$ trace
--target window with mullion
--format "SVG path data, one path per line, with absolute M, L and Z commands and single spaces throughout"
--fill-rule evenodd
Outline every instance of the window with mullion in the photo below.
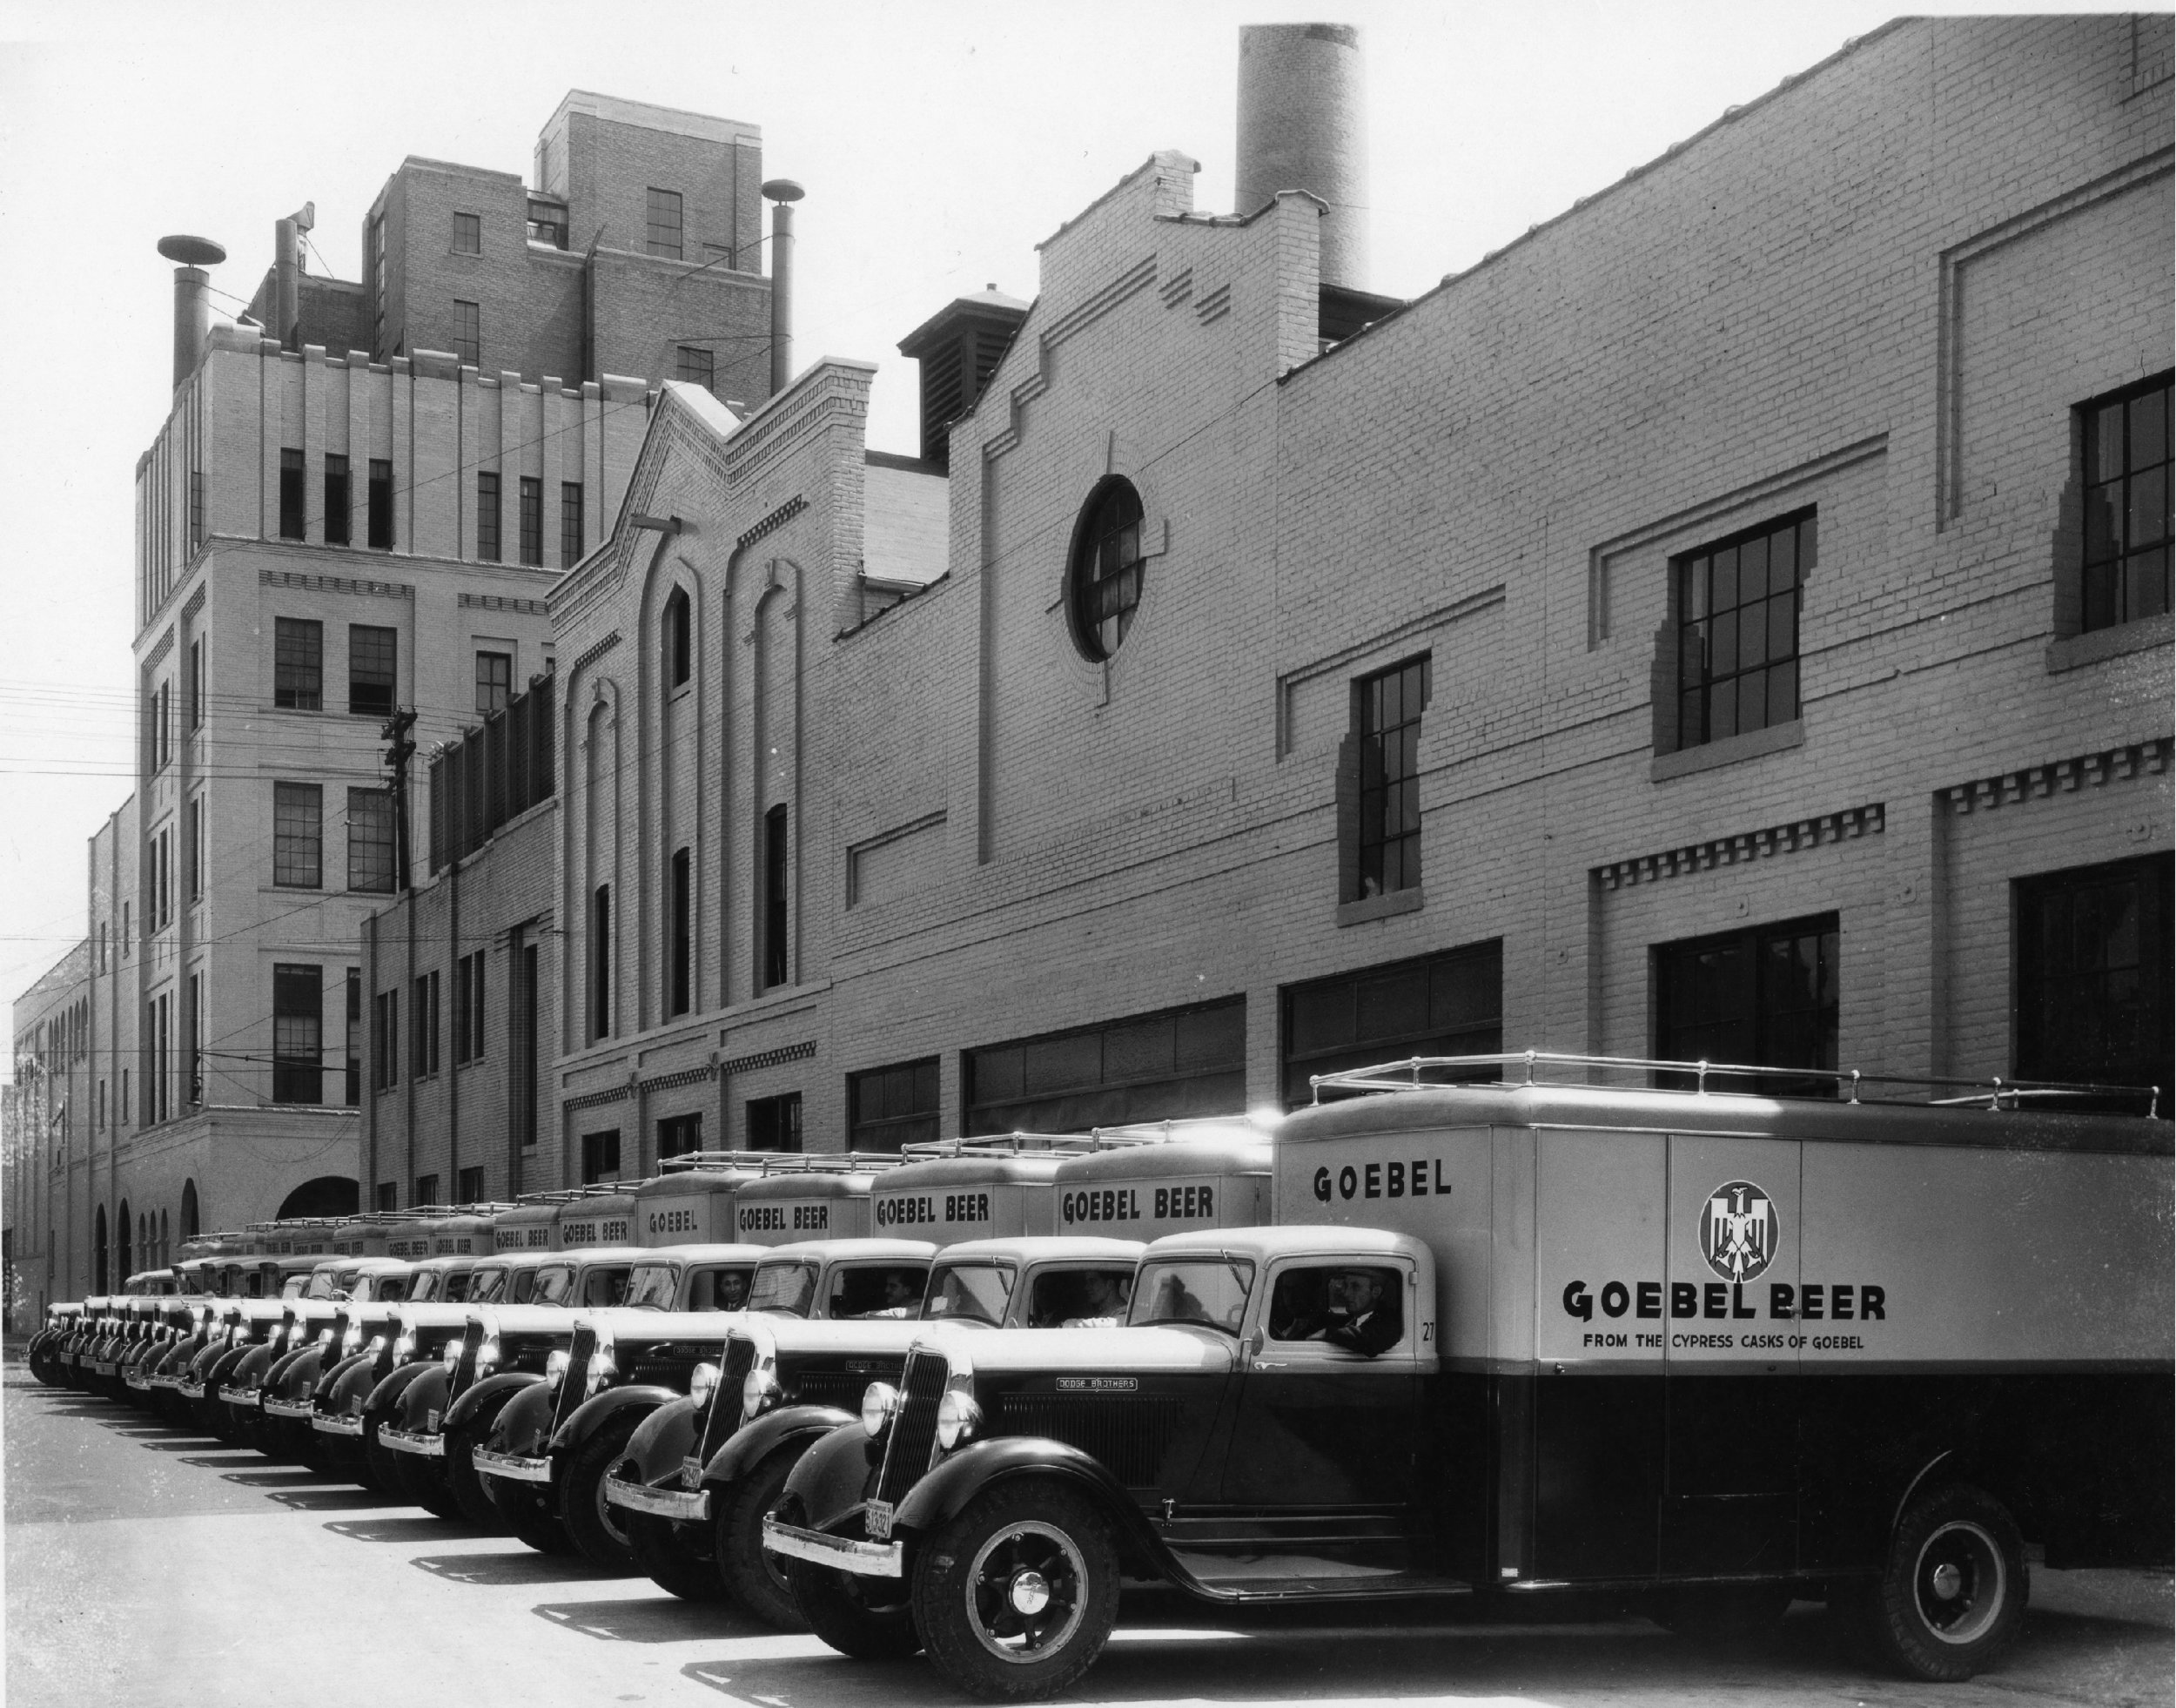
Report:
M 1656 982 L 1656 1054 L 1662 1059 L 1833 1071 L 1838 1066 L 1839 934 L 1836 915 L 1826 915 L 1660 946 L 1655 952 Z M 1834 1095 L 1834 1082 L 1824 1078 L 1795 1081 L 1767 1077 L 1741 1081 L 1710 1076 L 1707 1088 L 1820 1096 Z M 1675 1086 L 1685 1076 L 1664 1075 L 1664 1082 Z
M 280 617 L 275 618 L 275 669 L 274 703 L 278 708 L 317 710 L 321 708 L 323 630 L 319 621 Z
M 2085 494 L 2081 629 L 2089 631 L 2165 613 L 2170 609 L 2172 376 L 2166 374 L 2082 407 Z
M 314 965 L 280 965 L 274 967 L 273 1101 L 279 1103 L 315 1105 L 322 1101 L 322 1014 L 321 970 Z
M 1417 887 L 1420 881 L 1420 824 L 1417 762 L 1420 722 L 1430 691 L 1430 661 L 1423 656 L 1359 682 L 1360 814 L 1357 899 Z
M 1816 514 L 1808 510 L 1674 560 L 1678 642 L 1678 746 L 1681 750 L 1790 722 L 1800 716 L 1799 605 L 1803 575 L 1816 562 Z
M 1085 656 L 1097 662 L 1111 657 L 1122 644 L 1137 613 L 1142 589 L 1141 535 L 1144 509 L 1134 487 L 1121 479 L 1108 481 L 1092 501 L 1078 534 L 1071 568 L 1071 601 L 1076 642 Z
M 543 561 L 543 505 L 541 480 L 531 477 L 520 477 L 519 482 L 520 560 L 523 565 L 541 567 Z
M 2117 1085 L 2169 1086 L 2176 1076 L 2172 1047 L 2174 985 L 2171 943 L 2172 856 L 2164 853 L 2137 859 L 2042 874 L 2017 884 L 2016 958 L 2018 972 L 2016 1072 L 2022 1078 Z
M 322 788 L 319 784 L 275 782 L 275 805 L 273 883 L 281 887 L 319 888 L 322 881 Z
M 651 187 L 647 191 L 647 250 L 649 254 L 680 259 L 682 254 L 682 198 L 681 193 Z

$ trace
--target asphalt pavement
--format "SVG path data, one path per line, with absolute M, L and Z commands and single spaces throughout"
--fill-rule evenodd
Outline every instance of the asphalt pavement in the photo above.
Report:
M 957 1708 L 960 1699 L 922 1662 L 855 1664 L 807 1636 L 775 1633 L 728 1609 L 697 1607 L 663 1595 L 647 1578 L 613 1577 L 213 1439 L 170 1429 L 111 1402 L 44 1388 L 12 1359 L 4 1366 L 6 1698 L 10 1708 L 71 1708 L 91 1702 L 245 1708 L 380 1708 L 400 1700 L 457 1700 L 469 1705 L 679 1704 L 702 1708 Z M 1731 1648 L 1703 1647 L 1630 1614 L 1590 1607 L 1575 1621 L 1467 1608 L 1261 1611 L 1238 1617 L 1167 1595 L 1129 1597 L 1112 1644 L 1069 1700 L 1137 1705 L 1377 1702 L 1650 1707 L 1735 1704 L 2028 1708 L 2029 1705 L 2167 1705 L 2176 1692 L 2176 1639 L 2168 1574 L 2052 1571 L 2036 1570 L 2026 1635 L 2000 1669 L 1965 1685 L 1932 1686 L 1870 1676 L 1835 1651 L 1820 1607 L 1802 1603 L 1771 1636 Z

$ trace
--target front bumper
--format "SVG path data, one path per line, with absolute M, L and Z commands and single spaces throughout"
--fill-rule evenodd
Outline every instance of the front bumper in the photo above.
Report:
M 377 1436 L 380 1445 L 389 1449 L 430 1457 L 443 1457 L 446 1449 L 442 1435 L 411 1432 L 381 1425 Z
M 896 1541 L 882 1543 L 856 1540 L 781 1523 L 776 1516 L 766 1516 L 762 1527 L 763 1547 L 769 1551 L 858 1575 L 898 1578 L 903 1577 L 903 1544 Z
M 312 1416 L 312 1429 L 319 1432 L 348 1437 L 359 1438 L 365 1434 L 365 1421 L 360 1415 L 320 1413 L 313 1413 Z
M 552 1463 L 548 1456 L 534 1458 L 501 1453 L 478 1447 L 473 1453 L 473 1461 L 478 1472 L 511 1480 L 548 1484 L 553 1481 Z
M 185 1377 L 176 1382 L 177 1390 L 186 1399 L 200 1400 L 205 1396 L 205 1382 L 193 1381 Z
M 136 1367 L 131 1366 L 124 1374 L 124 1381 L 131 1389 L 139 1390 L 149 1390 L 153 1380 Z
M 230 1405 L 254 1410 L 259 1406 L 261 1390 L 254 1388 L 242 1389 L 222 1387 L 218 1397 Z
M 117 1365 L 111 1361 L 93 1360 L 88 1361 L 86 1366 L 93 1374 L 102 1376 L 111 1376 L 117 1373 Z
M 709 1492 L 706 1489 L 690 1491 L 635 1483 L 617 1476 L 607 1476 L 603 1486 L 606 1503 L 682 1523 L 703 1523 L 710 1518 Z
M 295 1400 L 282 1399 L 267 1396 L 262 1401 L 262 1410 L 268 1415 L 293 1420 L 308 1420 L 314 1415 L 313 1404 L 309 1399 Z

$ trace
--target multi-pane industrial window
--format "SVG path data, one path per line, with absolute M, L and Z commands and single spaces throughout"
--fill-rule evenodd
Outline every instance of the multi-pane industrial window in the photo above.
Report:
M 2170 609 L 2172 375 L 2166 374 L 2080 407 L 2085 498 L 2081 628 L 2088 631 L 2163 613 Z
M 580 561 L 584 550 L 584 508 L 583 488 L 581 482 L 561 481 L 561 543 L 562 567 L 572 568 Z
M 519 482 L 519 504 L 520 560 L 525 566 L 541 567 L 543 561 L 543 519 L 541 480 L 520 476 Z
M 1800 716 L 1799 609 L 1803 576 L 1816 565 L 1816 517 L 1808 511 L 1743 533 L 1672 561 L 1677 652 L 1677 749 L 1684 749 L 1790 722 Z
M 480 950 L 456 958 L 453 970 L 453 1055 L 456 1064 L 481 1059 L 485 1053 L 485 952 Z
M 321 1100 L 321 970 L 316 965 L 275 965 L 274 971 L 273 1101 L 279 1103 L 316 1104 Z
M 202 898 L 205 876 L 205 858 L 204 835 L 205 816 L 201 797 L 191 798 L 185 805 L 184 852 L 186 864 L 186 891 L 191 901 Z
M 667 981 L 667 1010 L 668 1017 L 688 1013 L 691 1001 L 691 851 L 684 848 L 675 851 L 670 862 Z
M 662 615 L 660 643 L 662 673 L 667 687 L 676 687 L 690 680 L 692 658 L 690 602 L 684 589 L 675 588 L 668 597 Z
M 477 255 L 481 253 L 480 231 L 482 223 L 479 214 L 456 212 L 452 216 L 453 252 L 459 254 Z
M 281 449 L 279 488 L 280 537 L 293 541 L 306 538 L 306 453 L 294 447 Z
M 205 709 L 207 693 L 205 640 L 199 637 L 191 642 L 189 670 L 191 727 L 192 730 L 201 728 L 205 720 Z
M 649 254 L 678 259 L 682 256 L 682 200 L 681 193 L 651 187 L 647 193 L 647 250 Z
M 387 1181 L 377 1184 L 374 1187 L 374 1207 L 379 1212 L 389 1213 L 398 1209 L 398 1187 L 396 1182 Z
M 715 379 L 715 354 L 709 348 L 682 345 L 676 347 L 676 380 L 700 386 L 708 390 L 713 388 Z
M 1494 1054 L 1501 1050 L 1501 945 L 1494 940 L 1414 959 L 1386 964 L 1285 987 L 1282 997 L 1282 1091 L 1286 1108 L 1313 1101 L 1311 1077 L 1409 1058 Z M 1426 1072 L 1429 1079 L 1494 1079 L 1495 1070 Z
M 371 1033 L 373 1090 L 383 1091 L 397 1086 L 400 1081 L 399 1007 L 397 989 L 373 994 Z
M 930 1056 L 919 1060 L 856 1073 L 848 1076 L 849 1133 L 848 1149 L 857 1152 L 898 1153 L 905 1145 L 936 1140 L 939 1112 L 938 1059 Z
M 745 1106 L 748 1148 L 798 1153 L 803 1149 L 803 1114 L 801 1093 L 797 1091 L 769 1097 L 749 1099 Z
M 326 454 L 324 459 L 324 537 L 326 544 L 348 545 L 351 538 L 351 500 L 349 463 L 346 454 Z
M 2176 863 L 2166 854 L 2059 871 L 2021 881 L 2016 885 L 2017 1073 L 2025 1079 L 2162 1087 L 2164 1114 L 2176 1069 L 2171 1056 L 2176 1025 L 2172 1000 L 2171 904 Z
M 702 1115 L 699 1111 L 660 1119 L 656 1123 L 657 1154 L 660 1160 L 685 1154 L 702 1149 Z
M 620 1133 L 616 1128 L 582 1135 L 582 1184 L 587 1185 L 619 1179 L 620 1172 Z
M 273 882 L 278 886 L 314 888 L 321 886 L 322 789 L 319 784 L 279 782 L 274 783 L 275 796 Z
M 396 694 L 398 632 L 394 628 L 352 624 L 349 628 L 349 712 L 388 716 L 394 709 Z
M 440 1203 L 440 1176 L 435 1173 L 417 1175 L 414 1179 L 411 1206 L 436 1206 Z
M 322 707 L 322 623 L 317 621 L 279 617 L 275 619 L 275 667 L 274 704 L 279 708 L 315 710 Z
M 355 1108 L 360 1105 L 363 1032 L 360 968 L 346 968 L 345 982 L 345 1051 L 344 1106 Z
M 527 202 L 527 240 L 564 251 L 568 247 L 568 216 L 567 208 L 562 205 L 533 198 Z
M 588 1036 L 592 1040 L 609 1035 L 611 1029 L 611 904 L 610 885 L 598 885 L 591 900 L 589 940 L 589 1011 Z
M 499 473 L 482 469 L 477 475 L 477 555 L 480 561 L 497 561 L 500 560 L 500 481 Z
M 152 1048 L 145 1082 L 146 1103 L 144 1116 L 146 1124 L 166 1121 L 171 1116 L 171 997 L 170 993 L 159 996 L 152 1002 Z
M 171 684 L 163 683 L 151 692 L 146 703 L 146 716 L 150 767 L 154 772 L 164 770 L 171 758 L 171 747 L 169 698 Z
M 1116 652 L 1131 627 L 1141 596 L 1143 569 L 1141 545 L 1142 504 L 1133 487 L 1121 478 L 1106 481 L 1093 495 L 1077 528 L 1069 568 L 1069 599 L 1075 642 L 1085 656 L 1095 662 L 1107 659 Z
M 1246 1003 L 1242 997 L 1120 1019 L 1098 1025 L 979 1047 L 962 1052 L 962 1095 L 969 1135 L 1016 1131 L 1079 1132 L 1094 1126 L 1220 1113 L 1243 1106 L 1246 1094 Z
M 455 1202 L 466 1205 L 479 1204 L 485 1201 L 487 1194 L 484 1167 L 479 1166 L 462 1168 L 458 1172 Z
M 439 976 L 434 971 L 413 978 L 411 999 L 411 1037 L 410 1059 L 412 1077 L 419 1080 L 439 1072 Z
M 395 876 L 393 798 L 386 788 L 350 788 L 347 792 L 347 889 L 355 891 L 389 893 L 393 890 Z
M 480 307 L 477 302 L 456 299 L 453 303 L 454 353 L 463 365 L 480 366 Z
M 522 945 L 511 958 L 513 971 L 509 1005 L 508 1137 L 523 1147 L 534 1146 L 537 1137 L 536 1039 L 539 952 L 534 945 Z
M 1417 757 L 1421 717 L 1431 691 L 1431 662 L 1425 656 L 1360 679 L 1353 687 L 1358 764 L 1358 812 L 1350 901 L 1418 887 L 1421 882 L 1420 787 Z
M 1829 914 L 1663 945 L 1654 949 L 1657 1056 L 1664 1059 L 1835 1071 L 1838 1061 L 1838 927 L 1837 916 Z M 1711 1076 L 1707 1087 L 1823 1096 L 1834 1095 L 1834 1081 L 1813 1077 L 1800 1082 L 1772 1076 L 1728 1083 Z
M 506 653 L 480 650 L 475 655 L 474 685 L 474 708 L 479 715 L 487 716 L 505 710 L 511 696 L 512 656 Z
M 203 999 L 204 976 L 199 973 L 191 975 L 188 985 L 185 1020 L 187 1091 L 185 1101 L 192 1105 L 200 1105 L 205 1101 L 203 1038 L 204 1032 Z
M 762 900 L 761 911 L 762 940 L 759 945 L 758 989 L 768 989 L 788 983 L 789 966 L 789 952 L 788 859 L 789 815 L 786 806 L 779 804 L 766 812 L 763 827 Z
M 393 545 L 393 470 L 390 460 L 372 459 L 368 467 L 367 511 L 367 544 L 370 548 L 390 550 Z

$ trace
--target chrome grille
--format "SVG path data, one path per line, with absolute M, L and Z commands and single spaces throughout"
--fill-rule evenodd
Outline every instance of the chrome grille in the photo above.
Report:
M 873 1381 L 887 1379 L 889 1373 L 883 1375 L 836 1371 L 803 1371 L 796 1379 L 793 1400 L 797 1403 L 833 1406 L 857 1414 L 867 1389 Z
M 898 1409 L 891 1424 L 876 1491 L 877 1498 L 896 1505 L 929 1469 L 935 1452 L 937 1409 L 949 1378 L 949 1366 L 943 1354 L 917 1349 L 910 1353 L 903 1375 Z
M 1044 1436 L 1083 1450 L 1105 1466 L 1128 1488 L 1157 1487 L 1163 1459 L 1180 1417 L 1180 1403 L 1173 1398 L 1080 1397 L 1009 1395 L 1000 1402 L 997 1434 Z
M 756 1342 L 738 1334 L 729 1336 L 721 1367 L 721 1373 L 699 1425 L 695 1454 L 705 1464 L 737 1428 L 742 1414 L 742 1390 L 756 1360 Z
M 583 1391 L 588 1365 L 596 1344 L 595 1330 L 585 1325 L 574 1330 L 570 1348 L 570 1362 L 563 1376 L 554 1408 L 550 1433 L 555 1434 L 558 1429 L 587 1396 Z

